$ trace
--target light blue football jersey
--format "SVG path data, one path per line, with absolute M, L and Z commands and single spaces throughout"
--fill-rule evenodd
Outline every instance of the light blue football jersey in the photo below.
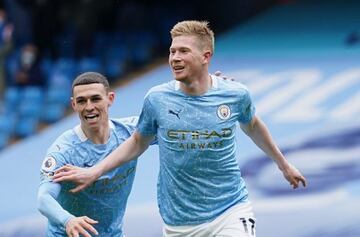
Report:
M 122 227 L 124 214 L 129 194 L 131 190 L 135 174 L 137 160 L 133 160 L 100 177 L 94 184 L 82 191 L 75 194 L 69 193 L 70 189 L 76 186 L 72 183 L 62 183 L 60 193 L 57 200 L 61 206 L 71 214 L 75 216 L 87 216 L 99 222 L 94 225 L 100 236 L 109 237 L 123 237 L 123 232 Z M 46 182 L 52 182 L 51 177 L 54 171 L 64 165 L 69 164 L 81 167 L 91 167 L 103 159 L 116 148 L 132 134 L 135 128 L 137 121 L 137 116 L 128 118 L 116 120 L 109 120 L 111 130 L 109 139 L 106 144 L 95 144 L 90 141 L 83 132 L 80 125 L 63 133 L 49 148 L 41 169 L 41 183 Z M 48 228 L 48 236 L 67 236 L 63 227 L 49 221 Z
M 160 157 L 160 168 L 158 180 L 158 203 L 161 215 L 165 223 L 171 225 L 192 225 L 211 221 L 221 214 L 227 209 L 237 203 L 247 201 L 248 193 L 240 172 L 238 164 L 235 156 L 236 152 L 235 131 L 237 122 L 246 123 L 250 122 L 255 112 L 248 90 L 245 86 L 237 82 L 227 81 L 212 75 L 212 88 L 202 96 L 190 96 L 181 91 L 178 82 L 174 81 L 154 87 L 149 91 L 144 100 L 143 109 L 136 129 L 143 135 L 157 135 Z

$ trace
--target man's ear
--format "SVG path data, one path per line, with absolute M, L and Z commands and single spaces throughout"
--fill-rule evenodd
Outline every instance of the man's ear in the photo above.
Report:
M 205 51 L 204 55 L 203 53 L 204 59 L 204 63 L 210 63 L 210 58 L 211 60 L 212 55 L 211 51 Z
M 115 97 L 115 92 L 112 92 L 112 91 L 108 93 L 108 98 L 110 102 L 110 104 L 108 105 L 112 105 L 113 101 L 114 103 Z
M 75 101 L 73 97 L 70 98 L 72 108 L 73 108 L 74 111 L 75 109 Z

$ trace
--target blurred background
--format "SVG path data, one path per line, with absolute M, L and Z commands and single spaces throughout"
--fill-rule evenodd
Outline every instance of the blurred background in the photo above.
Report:
M 167 64 L 171 28 L 177 21 L 192 19 L 209 21 L 216 35 L 215 53 L 211 65 L 211 72 L 218 70 L 249 87 L 259 114 L 269 127 L 275 139 L 287 158 L 301 170 L 308 180 L 307 189 L 292 190 L 272 162 L 241 132 L 237 133 L 239 166 L 246 181 L 257 219 L 257 235 L 271 237 L 281 236 L 302 237 L 360 237 L 360 231 L 360 2 L 355 0 L 227 0 L 207 2 L 197 0 L 177 2 L 169 1 L 71 0 L 1 0 L 0 5 L 0 168 L 0 237 L 30 237 L 45 236 L 46 220 L 36 209 L 36 198 L 40 167 L 47 148 L 62 132 L 78 124 L 79 120 L 70 107 L 71 81 L 83 71 L 97 71 L 107 75 L 117 95 L 115 104 L 111 108 L 111 117 L 123 117 L 139 114 L 144 96 L 150 87 L 173 79 Z M 133 189 L 129 199 L 125 223 L 126 237 L 161 237 L 161 221 L 156 204 L 156 183 L 158 168 L 158 148 L 152 146 L 140 159 Z

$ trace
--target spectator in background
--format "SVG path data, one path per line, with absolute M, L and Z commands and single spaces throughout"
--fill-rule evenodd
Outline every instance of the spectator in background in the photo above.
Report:
M 12 37 L 13 33 L 13 26 L 11 23 L 7 22 L 7 15 L 5 10 L 4 9 L 0 9 L 0 94 L 3 94 L 4 90 L 6 86 L 5 65 L 5 61 L 7 57 L 10 53 L 13 48 L 13 41 Z
M 38 51 L 37 47 L 33 44 L 29 43 L 24 46 L 21 50 L 18 67 L 15 72 L 14 78 L 14 82 L 15 86 L 23 87 L 24 86 L 45 86 L 45 82 L 41 67 L 40 62 L 38 55 Z

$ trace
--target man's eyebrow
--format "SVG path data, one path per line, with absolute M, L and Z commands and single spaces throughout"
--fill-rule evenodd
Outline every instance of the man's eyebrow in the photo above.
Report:
M 74 98 L 76 99 L 83 99 L 88 98 L 101 97 L 101 95 L 99 94 L 93 94 L 95 95 L 85 96 L 80 96 Z
M 83 96 L 78 96 L 74 98 L 77 100 L 80 99 L 85 99 L 87 97 Z

